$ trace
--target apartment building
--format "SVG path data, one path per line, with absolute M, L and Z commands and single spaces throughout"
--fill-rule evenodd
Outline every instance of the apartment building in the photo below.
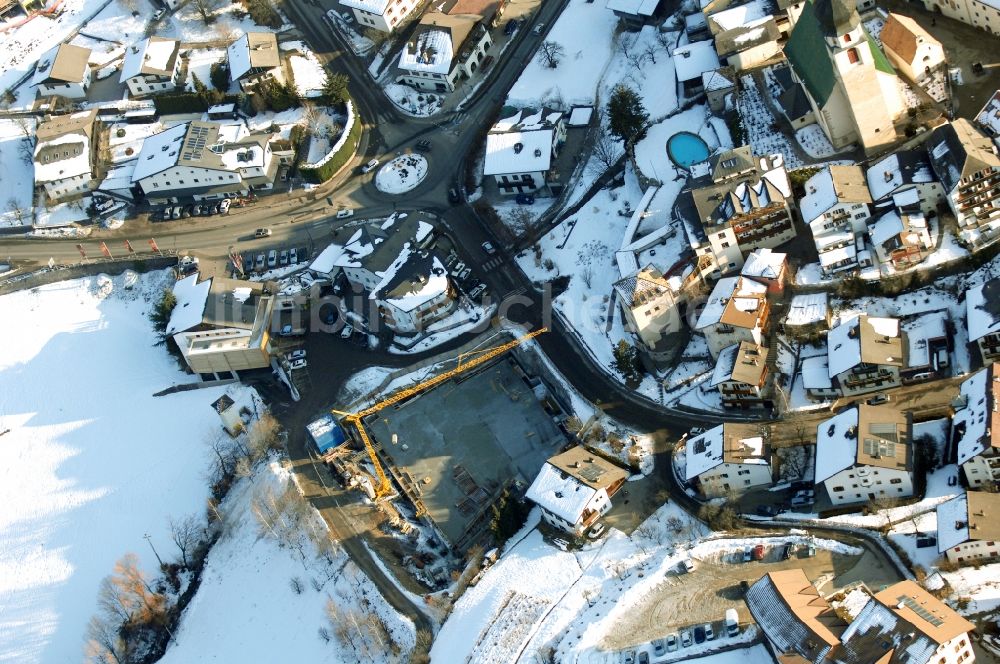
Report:
M 38 124 L 35 133 L 36 140 L 33 155 L 34 181 L 37 188 L 43 189 L 50 200 L 56 201 L 85 194 L 94 186 L 94 165 L 96 145 L 95 137 L 97 109 L 75 113 L 67 116 L 48 117 Z
M 231 81 L 239 84 L 241 90 L 246 91 L 264 80 L 273 80 L 279 82 L 284 82 L 280 52 L 275 34 L 270 32 L 248 32 L 228 46 L 227 53 Z
M 811 177 L 805 184 L 806 195 L 799 201 L 799 208 L 804 222 L 810 227 L 820 260 L 820 266 L 825 274 L 830 275 L 871 264 L 870 252 L 866 249 L 864 237 L 867 231 L 867 222 L 871 215 L 871 198 L 865 177 L 860 167 L 855 165 L 843 166 L 826 167 Z
M 398 67 L 402 73 L 395 81 L 422 90 L 437 92 L 453 92 L 458 80 L 470 78 L 479 68 L 492 42 L 489 32 L 483 22 L 483 16 L 471 14 L 446 14 L 438 12 L 431 12 L 422 16 L 418 24 L 400 53 Z
M 760 425 L 726 422 L 690 439 L 685 444 L 685 468 L 686 480 L 705 498 L 721 497 L 734 493 L 738 494 L 757 486 L 770 486 L 773 482 L 771 459 L 771 452 L 762 435 Z
M 721 351 L 726 347 L 746 341 L 762 345 L 770 311 L 767 295 L 767 286 L 742 276 L 719 279 L 698 319 L 694 329 L 705 335 L 712 358 L 718 360 Z
M 678 277 L 665 278 L 650 264 L 634 275 L 622 279 L 614 283 L 615 291 L 627 328 L 638 337 L 644 349 L 655 360 L 661 360 L 669 356 L 679 341 L 683 327 L 683 313 L 681 309 L 685 299 L 682 293 L 682 280 Z
M 180 82 L 179 77 L 182 61 L 179 55 L 181 43 L 177 40 L 151 36 L 127 48 L 125 54 L 119 81 L 127 86 L 131 96 L 138 97 L 173 91 Z
M 969 341 L 977 344 L 982 360 L 984 364 L 1000 360 L 1000 278 L 992 278 L 984 283 L 969 289 L 966 294 L 966 317 Z
M 900 385 L 904 362 L 903 351 L 906 335 L 900 330 L 900 320 L 892 318 L 874 317 L 863 314 L 838 325 L 830 331 L 827 339 L 829 376 L 831 380 L 844 396 L 851 396 L 889 389 Z
M 341 5 L 351 9 L 356 20 L 362 30 L 369 28 L 383 32 L 391 33 L 420 4 L 417 0 L 341 0 Z
M 553 163 L 566 139 L 566 124 L 563 112 L 542 107 L 540 110 L 523 109 L 497 122 L 487 135 L 484 163 L 484 176 L 493 176 L 500 193 L 507 195 L 527 194 L 545 190 L 549 184 Z
M 741 409 L 761 408 L 770 410 L 773 406 L 769 385 L 771 376 L 767 368 L 768 347 L 749 341 L 744 341 L 724 348 L 720 353 L 714 369 L 711 385 L 719 390 L 724 408 Z
M 966 484 L 970 489 L 993 488 L 1000 480 L 1000 376 L 997 372 L 997 364 L 991 364 L 961 382 L 958 403 L 951 419 L 951 438 L 956 448 L 956 460 L 965 476 Z
M 66 43 L 62 43 L 41 56 L 35 66 L 35 71 L 32 81 L 40 97 L 58 96 L 73 100 L 81 100 L 86 98 L 92 77 L 89 61 L 91 49 Z
M 961 563 L 989 562 L 1000 557 L 1000 494 L 980 491 L 968 491 L 937 506 L 938 550 L 952 563 Z

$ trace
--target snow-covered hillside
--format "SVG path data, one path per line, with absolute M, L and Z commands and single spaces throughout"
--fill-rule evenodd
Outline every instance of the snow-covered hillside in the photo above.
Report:
M 146 572 L 157 567 L 145 534 L 164 559 L 176 557 L 168 535 L 168 518 L 204 512 L 208 491 L 205 478 L 209 440 L 224 432 L 211 404 L 225 388 L 203 389 L 154 398 L 153 393 L 189 379 L 157 342 L 146 312 L 169 280 L 166 271 L 130 277 L 136 284 L 127 291 L 125 277 L 84 278 L 0 297 L 0 434 L 0 526 L 0 662 L 61 664 L 81 661 L 86 623 L 95 610 L 98 585 L 125 552 L 137 553 Z

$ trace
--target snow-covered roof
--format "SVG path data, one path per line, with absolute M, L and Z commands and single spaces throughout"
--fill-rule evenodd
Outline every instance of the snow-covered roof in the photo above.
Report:
M 806 195 L 798 202 L 803 220 L 809 223 L 829 210 L 839 202 L 854 203 L 871 203 L 871 195 L 866 181 L 860 167 L 852 165 L 836 165 L 827 167 L 813 175 L 805 184 Z
M 767 279 L 778 279 L 781 275 L 783 270 L 787 255 L 784 253 L 775 252 L 768 248 L 760 248 L 752 252 L 747 258 L 741 273 L 743 276 Z
M 309 265 L 309 269 L 318 274 L 328 275 L 338 266 L 345 251 L 343 245 L 333 243 L 324 248 Z
M 594 109 L 590 106 L 577 106 L 572 109 L 567 125 L 571 127 L 582 126 L 589 126 Z
M 580 519 L 584 510 L 599 490 L 588 486 L 568 474 L 563 472 L 549 463 L 545 463 L 526 493 L 526 497 L 547 511 L 572 524 L 576 524 Z
M 403 311 L 410 311 L 448 292 L 449 284 L 446 270 L 436 255 L 417 252 L 410 244 L 406 243 L 397 258 L 381 273 L 379 282 L 371 291 L 370 298 L 385 302 Z
M 346 7 L 380 15 L 384 14 L 391 1 L 392 0 L 341 0 L 340 4 Z
M 715 24 L 718 28 L 714 33 L 752 25 L 753 23 L 765 20 L 771 16 L 771 12 L 764 0 L 751 0 L 751 2 L 711 14 L 708 19 L 711 24 Z
M 493 175 L 540 172 L 548 171 L 551 163 L 553 138 L 553 130 L 549 129 L 519 132 L 515 131 L 487 134 L 484 175 Z
M 817 390 L 832 388 L 832 381 L 829 374 L 828 365 L 828 359 L 826 355 L 818 355 L 803 359 L 801 364 L 802 384 L 805 389 L 812 389 Z
M 863 314 L 835 326 L 828 334 L 828 351 L 829 369 L 831 378 L 849 370 L 863 361 L 869 363 L 878 364 L 901 365 L 902 353 L 899 320 L 891 318 L 871 317 Z
M 909 367 L 917 367 L 930 366 L 932 359 L 930 355 L 931 341 L 937 340 L 942 343 L 947 337 L 946 325 L 948 318 L 947 311 L 939 310 L 914 315 L 900 324 L 907 344 L 907 363 Z
M 453 43 L 451 32 L 447 29 L 421 24 L 401 51 L 398 64 L 399 68 L 411 71 L 417 71 L 432 74 L 448 74 L 451 69 L 456 47 L 461 46 Z
M 877 222 L 871 227 L 869 232 L 871 241 L 876 247 L 880 247 L 893 238 L 897 237 L 903 230 L 903 223 L 898 213 L 894 210 L 890 210 L 879 218 Z
M 817 484 L 828 479 L 837 473 L 850 467 L 855 463 L 857 450 L 858 408 L 852 407 L 820 423 L 817 428 L 816 456 L 815 465 L 815 480 Z M 847 434 L 853 429 L 853 437 Z
M 842 265 L 844 261 L 852 261 L 843 267 L 849 267 L 856 263 L 857 251 L 854 243 L 819 253 L 820 263 L 821 267 L 825 270 L 831 267 Z
M 767 465 L 769 460 L 764 456 L 765 447 L 763 439 L 754 425 L 742 423 L 726 423 L 715 427 L 689 440 L 685 445 L 686 454 L 685 471 L 687 480 L 692 480 L 723 463 Z
M 785 325 L 807 325 L 826 321 L 828 312 L 828 301 L 826 293 L 812 293 L 794 296 L 790 302 L 785 320 Z
M 133 175 L 133 182 L 138 182 L 143 179 L 160 172 L 176 164 L 179 157 L 181 144 L 182 144 L 188 128 L 188 123 L 184 123 L 148 137 L 143 142 L 142 146 Z
M 63 43 L 53 48 L 41 56 L 35 66 L 35 73 L 32 79 L 32 85 L 38 85 L 49 80 L 70 83 L 81 83 L 89 66 L 91 49 L 67 43 Z
M 938 532 L 937 536 L 939 552 L 943 553 L 952 548 L 969 540 L 968 515 L 968 505 L 966 495 L 961 494 L 952 499 L 938 504 L 936 510 Z
M 767 288 L 764 284 L 740 277 L 724 277 L 717 282 L 695 326 L 699 330 L 718 323 L 731 317 L 741 318 L 740 314 L 745 314 L 743 317 L 756 319 L 756 315 L 759 311 L 760 299 L 765 296 Z
M 703 73 L 718 69 L 720 64 L 713 42 L 706 40 L 692 43 L 674 50 L 671 54 L 675 69 L 677 80 L 683 82 L 701 78 Z
M 280 66 L 280 55 L 275 34 L 268 32 L 248 32 L 227 47 L 227 54 L 230 71 L 230 77 L 232 81 L 238 81 L 254 69 L 262 68 L 269 69 Z
M 653 14 L 660 0 L 607 0 L 606 8 L 613 11 L 640 16 L 649 16 Z
M 889 155 L 872 165 L 866 172 L 866 179 L 872 199 L 876 201 L 886 198 L 902 187 L 917 184 L 925 184 L 935 181 L 935 177 L 925 150 L 914 150 L 898 151 Z
M 718 71 L 712 71 L 702 73 L 703 86 L 706 92 L 710 92 L 732 88 L 734 84 L 731 80 Z
M 737 287 L 738 277 L 726 277 L 719 280 L 716 284 L 696 324 L 696 329 L 701 329 L 710 325 L 717 323 L 721 320 L 726 305 Z
M 155 36 L 151 36 L 126 49 L 124 60 L 120 76 L 120 82 L 125 83 L 128 79 L 142 75 L 156 75 L 170 78 L 173 72 L 179 50 L 179 41 Z
M 997 90 L 987 102 L 976 117 L 976 122 L 987 131 L 987 133 L 993 137 L 995 142 L 1000 134 L 1000 90 Z
M 80 176 L 91 172 L 91 138 L 97 110 L 89 110 L 47 120 L 39 124 L 36 130 L 36 143 L 33 154 L 34 178 L 36 185 Z
M 131 198 L 132 177 L 135 169 L 136 163 L 135 159 L 117 165 L 108 172 L 106 176 L 97 189 L 101 191 L 115 191 L 126 193 Z
M 1000 278 L 995 278 L 968 290 L 966 295 L 968 336 L 970 341 L 977 341 L 985 336 L 1000 333 Z
M 721 424 L 689 440 L 686 444 L 686 480 L 692 480 L 722 463 L 723 447 L 723 437 L 724 425 Z
M 961 465 L 995 445 L 1000 447 L 1000 421 L 994 423 L 994 419 L 1000 420 L 997 399 L 1000 394 L 1000 384 L 992 367 L 987 367 L 973 374 L 960 384 L 960 394 L 966 405 L 957 410 L 952 418 L 952 430 L 958 437 L 957 446 L 957 462 Z
M 173 291 L 177 303 L 171 313 L 171 317 L 166 329 L 168 335 L 186 331 L 201 324 L 213 279 L 207 279 L 198 283 L 199 274 L 195 273 L 178 281 L 174 284 Z

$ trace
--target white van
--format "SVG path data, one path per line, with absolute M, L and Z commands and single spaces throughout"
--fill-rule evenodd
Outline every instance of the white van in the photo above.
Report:
M 725 613 L 725 618 L 724 622 L 727 636 L 732 637 L 739 635 L 739 624 L 737 611 L 733 608 L 728 608 Z

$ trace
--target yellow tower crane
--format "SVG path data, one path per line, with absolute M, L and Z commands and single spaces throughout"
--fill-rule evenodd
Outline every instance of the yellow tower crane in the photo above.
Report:
M 377 483 L 375 490 L 375 500 L 379 500 L 391 492 L 391 484 L 378 458 L 374 447 L 363 425 L 363 419 L 386 408 L 432 388 L 458 375 L 475 368 L 529 340 L 548 331 L 548 328 L 540 328 L 522 337 L 496 347 L 460 354 L 457 359 L 457 364 L 454 368 L 413 386 L 399 391 L 387 398 L 357 413 L 345 413 L 333 410 L 334 414 L 345 416 L 343 420 L 345 425 L 353 425 L 362 441 L 375 470 Z

